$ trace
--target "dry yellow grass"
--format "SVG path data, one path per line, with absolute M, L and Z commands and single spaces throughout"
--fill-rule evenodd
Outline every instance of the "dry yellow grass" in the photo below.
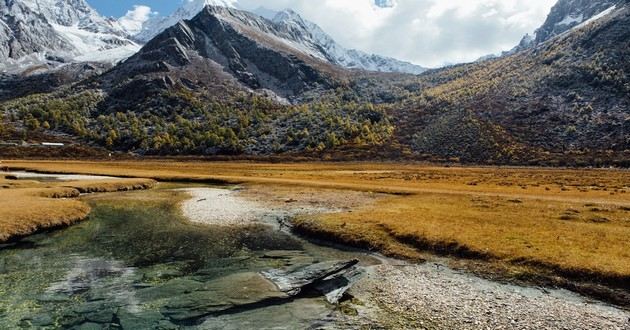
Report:
M 31 234 L 39 230 L 52 227 L 72 224 L 85 218 L 88 214 L 90 210 L 89 206 L 77 200 L 61 199 L 55 199 L 46 197 L 42 197 L 42 194 L 52 195 L 59 194 L 67 195 L 68 191 L 53 189 L 42 190 L 38 189 L 7 189 L 0 191 L 0 242 L 6 241 L 12 238 Z
M 510 168 L 446 168 L 396 164 L 340 163 L 282 164 L 158 161 L 136 162 L 33 162 L 11 161 L 4 163 L 12 167 L 51 172 L 115 175 L 152 178 L 160 180 L 208 181 L 215 180 L 295 187 L 329 188 L 391 193 L 396 195 L 357 209 L 352 212 L 297 219 L 298 229 L 354 244 L 372 247 L 394 255 L 409 256 L 414 254 L 411 250 L 428 250 L 542 268 L 564 274 L 588 275 L 627 282 L 630 277 L 630 172 L 619 170 L 589 170 Z
M 152 188 L 156 181 L 145 179 L 132 179 L 93 181 L 41 183 L 35 181 L 7 180 L 0 176 L 0 224 L 0 242 L 5 242 L 11 239 L 28 235 L 43 229 L 69 225 L 85 219 L 90 211 L 90 206 L 78 200 L 74 200 L 69 198 L 78 197 L 81 193 L 102 192 L 108 192 Z
M 400 246 L 411 246 L 444 254 L 485 259 L 498 259 L 512 264 L 542 267 L 562 275 L 602 277 L 615 282 L 630 278 L 630 214 L 625 207 L 538 200 L 524 200 L 499 197 L 435 194 L 423 194 L 413 196 L 388 198 L 353 212 L 298 219 L 296 223 L 299 229 L 314 232 L 321 231 L 333 237 L 347 241 L 359 240 L 385 247 L 385 253 L 399 255 Z

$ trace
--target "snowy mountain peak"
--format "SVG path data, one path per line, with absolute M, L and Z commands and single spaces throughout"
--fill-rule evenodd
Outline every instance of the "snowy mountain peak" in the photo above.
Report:
M 303 18 L 292 9 L 286 9 L 274 15 L 273 22 L 279 26 L 287 30 L 295 37 L 299 39 L 301 43 L 315 52 L 317 57 L 325 58 L 333 64 L 352 69 L 359 69 L 371 71 L 386 72 L 396 72 L 418 74 L 427 70 L 411 63 L 377 55 L 367 53 L 357 50 L 345 48 L 339 44 L 318 25 Z
M 578 28 L 614 10 L 616 4 L 620 2 L 619 0 L 559 0 L 552 8 L 544 23 L 535 32 L 533 36 L 527 34 L 515 48 L 505 54 L 509 54 L 538 45 L 547 41 L 574 28 Z
M 300 15 L 291 9 L 285 9 L 277 13 L 273 19 L 273 21 L 277 23 L 280 22 L 287 22 L 291 21 L 300 22 L 304 22 L 304 21 Z
M 181 8 L 185 12 L 193 14 L 193 17 L 207 6 L 224 7 L 232 8 L 236 8 L 236 4 L 237 0 L 185 0 L 184 4 Z M 193 18 L 189 17 L 188 19 Z
M 603 12 L 610 8 L 620 1 L 617 0 L 560 0 L 552 7 L 551 11 L 543 25 L 536 31 L 536 36 L 535 43 L 541 43 L 575 27 Z
M 68 61 L 95 61 L 116 62 L 131 55 L 139 49 L 138 45 L 126 38 L 126 33 L 115 20 L 105 18 L 101 16 L 83 0 L 22 0 L 18 1 L 0 1 L 0 61 L 0 71 L 22 71 L 32 66 L 45 67 L 55 66 Z
M 386 72 L 398 72 L 418 74 L 426 70 L 422 67 L 406 62 L 353 50 L 348 50 L 340 45 L 316 24 L 305 19 L 292 9 L 286 9 L 279 12 L 260 7 L 252 12 L 244 12 L 239 10 L 224 12 L 215 7 L 236 8 L 236 0 L 189 0 L 171 16 L 165 17 L 157 17 L 148 21 L 143 28 L 142 32 L 135 36 L 136 40 L 145 43 L 163 31 L 183 20 L 190 20 L 202 11 L 204 7 L 213 6 L 212 13 L 229 20 L 242 20 L 242 23 L 258 28 L 271 24 L 273 26 L 259 32 L 268 33 L 274 33 L 273 37 L 300 52 L 329 63 L 347 68 Z
M 140 32 L 136 35 L 134 37 L 138 42 L 145 43 L 152 39 L 163 31 L 183 20 L 189 20 L 201 12 L 206 6 L 219 7 L 236 8 L 236 4 L 237 0 L 185 0 L 183 6 L 177 9 L 174 13 L 169 16 L 165 17 L 164 16 L 154 17 L 146 21 Z
M 125 33 L 116 23 L 116 21 L 105 18 L 100 15 L 83 0 L 21 0 L 22 4 L 30 9 L 34 13 L 41 15 L 50 23 L 65 26 L 76 26 L 82 29 L 94 32 L 109 33 L 124 35 Z

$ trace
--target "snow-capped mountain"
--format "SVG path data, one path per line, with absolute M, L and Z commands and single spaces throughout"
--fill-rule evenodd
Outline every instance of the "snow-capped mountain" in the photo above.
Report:
M 184 0 L 183 6 L 179 8 L 172 14 L 166 17 L 155 17 L 149 20 L 144 24 L 141 32 L 133 37 L 134 39 L 142 43 L 146 43 L 163 31 L 183 20 L 187 20 L 191 19 L 202 11 L 203 8 L 207 6 L 213 6 L 235 8 L 236 0 Z
M 43 67 L 50 67 L 65 62 L 74 62 L 95 61 L 116 62 L 131 55 L 139 50 L 140 46 L 127 38 L 127 34 L 116 20 L 102 17 L 83 0 L 5 0 L 0 3 L 0 71 L 18 71 L 36 66 Z
M 552 8 L 543 25 L 537 29 L 533 35 L 527 34 L 512 52 L 528 48 L 542 43 L 565 32 L 578 27 L 592 20 L 597 19 L 613 10 L 620 1 L 618 0 L 559 0 Z
M 318 57 L 323 58 L 333 64 L 352 69 L 361 69 L 370 71 L 387 72 L 399 72 L 417 74 L 424 72 L 426 69 L 408 62 L 402 61 L 387 57 L 371 54 L 357 50 L 345 48 L 339 44 L 316 24 L 304 19 L 294 11 L 288 9 L 275 14 L 277 15 L 271 20 L 281 28 L 287 31 L 298 40 L 300 44 Z
M 357 50 L 345 48 L 339 44 L 316 24 L 304 19 L 298 14 L 292 10 L 288 9 L 277 13 L 262 7 L 252 12 L 263 19 L 268 20 L 280 31 L 286 32 L 289 38 L 283 37 L 289 43 L 312 56 L 346 68 L 383 72 L 397 72 L 417 74 L 427 71 L 423 67 L 391 58 L 367 53 Z M 205 6 L 212 6 L 236 8 L 236 0 L 186 0 L 185 4 L 169 17 L 156 17 L 146 22 L 141 33 L 135 36 L 136 41 L 145 43 L 169 27 L 174 25 L 181 21 L 190 19 L 197 15 Z

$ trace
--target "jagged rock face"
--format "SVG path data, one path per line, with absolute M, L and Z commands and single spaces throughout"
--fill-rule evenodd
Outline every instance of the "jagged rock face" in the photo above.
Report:
M 338 44 L 335 40 L 327 34 L 317 25 L 303 18 L 292 10 L 285 10 L 276 14 L 272 21 L 277 24 L 279 29 L 288 32 L 290 36 L 316 56 L 323 58 L 336 65 L 351 69 L 357 69 L 382 72 L 399 72 L 404 73 L 419 74 L 427 70 L 425 68 L 406 62 L 383 56 L 367 53 L 352 49 L 347 49 Z
M 35 68 L 51 68 L 63 62 L 79 62 L 94 61 L 114 63 L 120 59 L 129 56 L 139 49 L 138 45 L 128 39 L 126 34 L 116 21 L 102 17 L 83 0 L 5 0 L 0 3 L 0 70 L 7 72 L 27 72 Z
M 70 51 L 71 47 L 60 38 L 55 32 L 53 28 L 45 18 L 37 14 L 20 1 L 1 1 L 0 6 L 0 60 L 13 59 L 17 59 L 30 54 L 42 52 L 51 49 L 57 49 L 63 51 Z
M 166 17 L 153 17 L 143 24 L 142 29 L 138 34 L 134 36 L 134 39 L 141 43 L 146 43 L 158 35 L 165 30 L 183 20 L 189 20 L 193 18 L 203 10 L 205 6 L 227 7 L 234 8 L 234 4 L 235 0 L 188 0 L 172 14 Z
M 77 25 L 80 28 L 88 31 L 114 34 L 122 36 L 126 33 L 117 25 L 116 20 L 107 19 L 101 16 L 83 0 L 21 0 L 20 2 L 35 12 L 46 18 L 49 23 L 67 26 Z
M 529 34 L 525 35 L 517 46 L 503 55 L 507 55 L 530 48 L 547 41 L 588 21 L 604 14 L 614 6 L 622 6 L 628 0 L 559 0 L 552 8 L 543 25 L 536 30 L 533 36 Z
M 280 12 L 266 11 L 268 20 L 253 14 L 243 20 L 251 22 L 250 26 L 261 27 L 265 33 L 274 33 L 285 42 L 309 55 L 345 68 L 384 72 L 396 72 L 418 74 L 427 70 L 417 65 L 387 57 L 367 53 L 351 49 L 347 49 L 340 45 L 314 23 L 304 19 L 298 14 L 288 8 Z M 216 7 L 234 8 L 234 1 L 226 0 L 197 0 L 188 2 L 169 17 L 157 17 L 147 22 L 140 33 L 134 37 L 141 42 L 147 42 L 164 30 L 182 20 L 190 19 L 200 12 L 204 6 L 209 5 Z M 265 11 L 259 8 L 258 12 Z
M 234 9 L 215 7 L 207 7 L 192 20 L 181 22 L 163 32 L 148 43 L 135 55 L 120 65 L 110 74 L 110 78 L 124 80 L 130 76 L 164 74 L 173 82 L 188 80 L 215 84 L 230 78 L 246 88 L 255 90 L 262 89 L 272 90 L 278 95 L 289 97 L 319 86 L 329 87 L 334 84 L 332 77 L 336 74 L 338 69 L 321 60 L 313 58 L 286 43 L 278 36 L 288 34 L 267 20 L 252 14 Z M 204 77 L 195 76 L 201 66 L 210 72 Z
M 553 7 L 545 22 L 536 32 L 535 43 L 541 43 L 574 27 L 603 12 L 619 2 L 619 0 L 560 0 Z

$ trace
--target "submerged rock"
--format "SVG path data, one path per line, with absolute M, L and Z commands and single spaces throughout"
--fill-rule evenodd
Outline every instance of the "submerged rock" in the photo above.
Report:
M 183 321 L 220 313 L 232 308 L 239 306 L 249 305 L 272 299 L 286 299 L 290 296 L 280 291 L 271 283 L 257 273 L 239 273 L 222 278 L 208 283 L 203 291 L 197 291 L 177 296 L 169 300 L 162 313 L 175 321 Z
M 234 274 L 208 282 L 193 292 L 177 295 L 170 299 L 161 312 L 176 323 L 187 323 L 212 315 L 220 315 L 232 312 L 252 309 L 289 302 L 296 296 L 306 289 L 313 289 L 323 294 L 329 302 L 336 303 L 349 288 L 363 275 L 363 271 L 357 267 L 358 260 L 317 263 L 288 270 L 271 270 L 259 273 L 250 272 Z
M 279 290 L 293 296 L 299 294 L 304 287 L 320 282 L 330 276 L 347 270 L 358 264 L 358 260 L 354 259 L 349 261 L 335 261 L 318 263 L 288 271 L 280 270 L 272 270 L 261 272 L 263 276 L 275 284 Z

